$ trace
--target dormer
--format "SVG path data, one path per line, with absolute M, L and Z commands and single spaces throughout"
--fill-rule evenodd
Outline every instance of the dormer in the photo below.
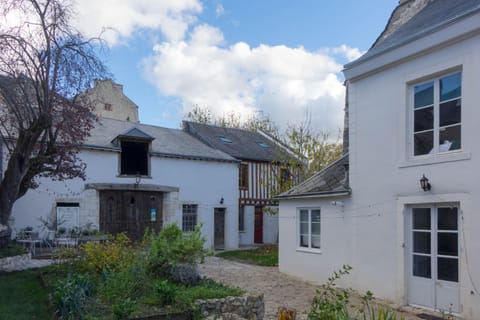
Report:
M 154 138 L 136 127 L 133 127 L 113 139 L 112 142 L 115 146 L 120 147 L 121 151 L 119 158 L 119 176 L 125 176 L 129 177 L 133 176 L 146 177 L 150 177 L 150 156 L 151 144 Z

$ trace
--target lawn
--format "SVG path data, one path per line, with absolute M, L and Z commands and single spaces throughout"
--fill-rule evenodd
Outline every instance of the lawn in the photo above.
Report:
M 48 307 L 48 295 L 47 290 L 42 286 L 39 270 L 29 270 L 27 271 L 4 273 L 0 273 L 0 318 L 5 320 L 38 319 L 52 319 L 52 315 Z
M 278 266 L 278 245 L 274 244 L 275 245 L 265 245 L 261 247 L 249 250 L 243 250 L 227 251 L 218 253 L 217 256 L 227 259 L 236 260 L 257 265 L 262 266 Z

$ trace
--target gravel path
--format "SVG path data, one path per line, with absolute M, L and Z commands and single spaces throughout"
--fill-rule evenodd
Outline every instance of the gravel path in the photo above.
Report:
M 242 288 L 249 293 L 256 294 L 264 294 L 265 308 L 265 319 L 277 319 L 277 311 L 279 307 L 287 307 L 297 310 L 297 319 L 306 319 L 306 314 L 310 308 L 312 299 L 318 286 L 306 282 L 279 272 L 277 267 L 262 267 L 224 259 L 217 257 L 208 257 L 204 264 L 199 265 L 200 274 L 225 284 Z M 405 320 L 420 319 L 414 314 L 424 313 L 424 310 L 407 307 L 403 307 L 404 312 L 401 313 Z

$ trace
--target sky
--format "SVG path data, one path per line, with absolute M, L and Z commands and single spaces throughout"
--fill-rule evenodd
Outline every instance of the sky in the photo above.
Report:
M 269 116 L 282 130 L 289 125 L 302 122 L 309 113 L 314 129 L 335 133 L 343 127 L 344 89 L 342 70 L 344 64 L 357 58 L 368 49 L 383 30 L 398 0 L 159 0 L 77 0 L 75 26 L 87 36 L 97 36 L 102 29 L 108 48 L 103 57 L 115 81 L 123 85 L 125 94 L 139 106 L 140 122 L 178 129 L 186 113 L 196 106 L 210 109 L 217 117 L 234 112 L 245 118 L 253 114 Z

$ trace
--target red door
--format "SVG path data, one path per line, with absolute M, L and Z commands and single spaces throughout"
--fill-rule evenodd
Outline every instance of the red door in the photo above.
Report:
M 263 243 L 263 212 L 262 207 L 255 207 L 255 211 L 254 228 L 254 243 Z

